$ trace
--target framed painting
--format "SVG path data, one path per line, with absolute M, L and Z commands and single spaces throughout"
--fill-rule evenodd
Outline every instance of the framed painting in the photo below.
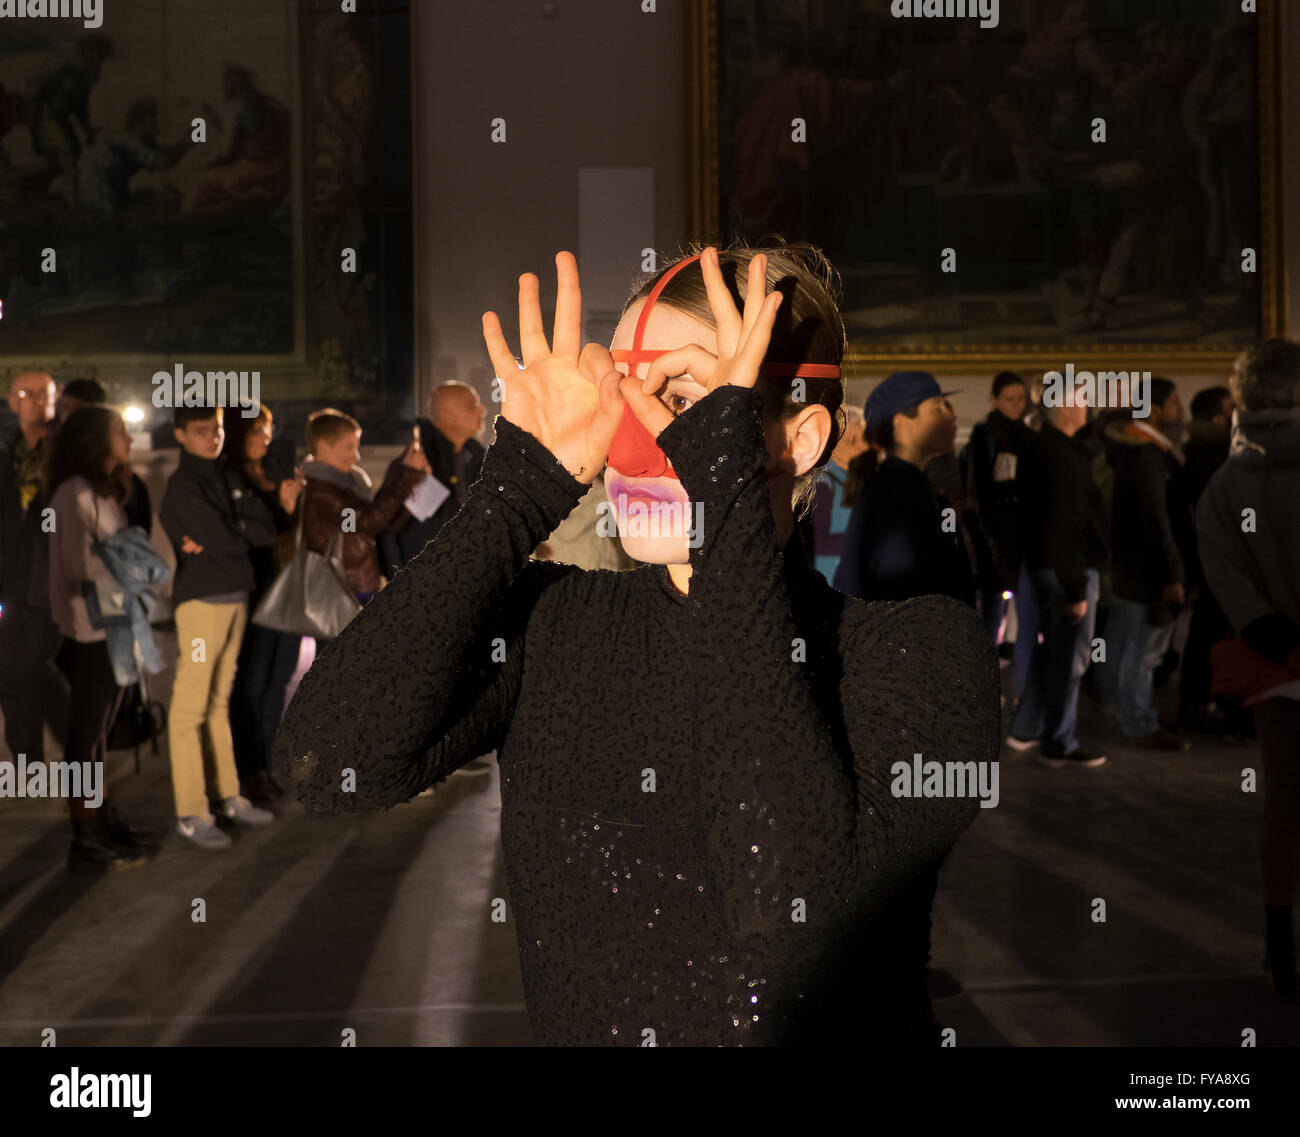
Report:
M 113 400 L 148 406 L 156 371 L 257 372 L 261 396 L 278 412 L 329 401 L 383 415 L 390 406 L 409 411 L 412 350 L 409 7 L 399 0 L 366 15 L 345 14 L 330 0 L 274 0 L 235 12 L 214 0 L 186 5 L 183 19 L 160 0 L 117 0 L 94 31 L 73 20 L 26 21 L 0 45 L 0 370 L 40 367 L 62 379 L 76 375 L 97 378 Z
M 758 241 L 771 234 L 821 247 L 841 274 L 851 365 L 876 371 L 918 361 L 939 372 L 1059 366 L 1066 358 L 1101 367 L 1130 365 L 1203 372 L 1221 368 L 1258 336 L 1279 333 L 1285 319 L 1280 258 L 1278 63 L 1280 13 L 1276 0 L 1260 0 L 1255 14 L 1234 0 L 1006 0 L 982 5 L 905 0 L 700 0 L 687 14 L 689 222 L 695 239 Z

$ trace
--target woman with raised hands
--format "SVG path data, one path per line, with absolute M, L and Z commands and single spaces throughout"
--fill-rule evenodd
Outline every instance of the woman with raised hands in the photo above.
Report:
M 317 659 L 298 690 L 275 742 L 275 762 L 313 812 L 374 812 L 405 802 L 482 753 L 497 749 L 501 774 L 502 843 L 530 1024 L 538 1044 L 697 1045 L 900 1040 L 919 1006 L 884 977 L 863 975 L 854 952 L 879 905 L 947 850 L 979 810 L 977 798 L 905 795 L 895 764 L 996 761 L 1000 744 L 997 664 L 973 611 L 943 596 L 872 605 L 837 594 L 810 565 L 793 523 L 843 430 L 841 361 L 846 343 L 829 263 L 809 245 L 694 252 L 638 283 L 608 349 L 581 341 L 581 301 L 576 259 L 560 252 L 553 341 L 546 341 L 535 274 L 519 278 L 520 369 L 493 312 L 483 314 L 484 338 L 504 395 L 494 442 L 461 510 Z M 641 566 L 622 573 L 529 559 L 607 465 L 606 486 L 625 549 Z

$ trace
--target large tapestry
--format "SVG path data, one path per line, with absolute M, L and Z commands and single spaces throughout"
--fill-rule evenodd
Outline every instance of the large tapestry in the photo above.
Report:
M 769 233 L 822 246 L 843 275 L 850 339 L 864 357 L 1053 358 L 1063 349 L 1214 360 L 1279 325 L 1273 124 L 1260 118 L 1274 106 L 1275 4 L 1262 0 L 1257 15 L 1233 0 L 1012 0 L 981 5 L 883 0 L 708 0 L 695 27 L 701 117 L 696 226 L 705 234 L 758 240 Z
M 66 19 L 7 21 L 0 56 L 0 361 L 8 370 L 35 365 L 99 377 L 119 400 L 147 395 L 151 374 L 177 366 L 261 371 L 263 396 L 280 402 L 329 398 L 365 406 L 409 403 L 412 326 L 409 11 L 404 1 L 354 15 L 325 0 L 232 6 L 211 1 L 112 0 L 94 30 Z

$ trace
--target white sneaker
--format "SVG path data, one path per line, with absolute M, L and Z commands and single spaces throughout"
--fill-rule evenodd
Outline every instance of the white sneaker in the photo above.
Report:
M 230 848 L 233 843 L 230 837 L 218 829 L 212 816 L 208 815 L 201 817 L 191 815 L 178 818 L 177 831 L 182 838 L 194 846 L 210 851 L 222 851 Z
M 221 811 L 224 817 L 243 825 L 256 827 L 270 825 L 275 821 L 275 815 L 269 811 L 253 806 L 249 800 L 242 796 L 233 796 L 222 800 Z

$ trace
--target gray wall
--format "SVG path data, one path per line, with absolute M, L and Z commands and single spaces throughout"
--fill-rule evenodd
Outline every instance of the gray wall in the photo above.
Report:
M 683 227 L 684 152 L 680 142 L 684 85 L 681 8 L 677 0 L 658 0 L 656 14 L 641 14 L 639 2 L 623 0 L 481 1 L 467 4 L 421 3 L 414 5 L 413 45 L 416 110 L 416 219 L 417 357 L 422 397 L 437 382 L 456 377 L 477 384 L 486 403 L 492 372 L 481 336 L 481 312 L 496 309 L 515 349 L 517 276 L 531 270 L 541 278 L 543 308 L 554 301 L 556 251 L 579 251 L 578 170 L 582 167 L 654 167 L 656 189 L 653 230 L 627 248 L 627 283 L 636 274 L 641 247 L 676 240 Z M 507 121 L 507 142 L 490 142 L 490 122 L 499 116 Z M 607 44 L 634 44 L 634 50 L 614 52 Z

